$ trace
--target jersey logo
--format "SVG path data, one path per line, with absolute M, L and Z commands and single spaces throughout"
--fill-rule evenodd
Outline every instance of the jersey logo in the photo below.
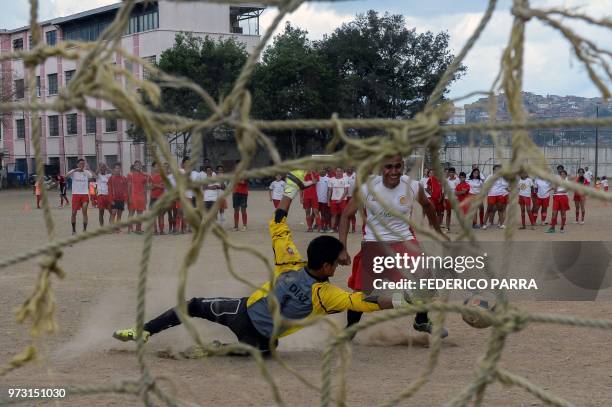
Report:
M 407 206 L 408 206 L 409 202 L 409 200 L 407 196 L 403 195 L 401 197 L 400 195 L 399 201 L 400 205 Z

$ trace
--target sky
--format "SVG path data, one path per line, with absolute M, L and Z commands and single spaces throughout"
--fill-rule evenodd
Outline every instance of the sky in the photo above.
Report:
M 320 39 L 358 14 L 373 9 L 382 13 L 387 12 L 404 15 L 407 26 L 420 32 L 429 31 L 435 32 L 446 31 L 450 34 L 450 47 L 456 54 L 478 23 L 487 5 L 487 0 L 375 0 L 318 2 L 304 4 L 286 19 L 293 24 L 308 31 L 311 39 Z M 588 97 L 600 96 L 581 64 L 571 53 L 569 44 L 554 30 L 532 20 L 527 27 L 526 37 L 524 90 L 540 94 L 574 95 Z M 509 10 L 511 6 L 511 0 L 499 0 L 496 13 L 477 44 L 466 58 L 467 74 L 451 86 L 449 96 L 455 98 L 471 92 L 488 90 L 498 71 L 500 57 L 509 36 L 512 20 Z M 41 19 L 63 16 L 103 5 L 115 3 L 117 0 L 39 0 Z M 612 12 L 612 0 L 531 0 L 531 7 L 580 7 L 581 11 L 598 17 L 609 16 Z M 11 28 L 26 25 L 29 13 L 29 2 L 24 0 L 3 3 L 3 11 L 0 15 L 0 28 Z M 579 23 L 572 23 L 572 27 L 578 32 L 589 37 L 600 47 L 608 50 L 612 50 L 612 36 L 609 32 Z M 262 30 L 268 28 L 278 10 L 272 8 L 265 11 L 261 18 Z

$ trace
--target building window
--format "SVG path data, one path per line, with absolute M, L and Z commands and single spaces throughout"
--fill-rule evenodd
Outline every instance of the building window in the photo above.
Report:
M 67 165 L 68 171 L 77 167 L 78 157 L 74 156 L 70 156 L 68 157 L 67 158 Z
M 116 132 L 117 130 L 117 119 L 115 118 L 109 118 L 105 119 L 105 131 L 108 132 Z
M 143 60 L 152 65 L 155 65 L 156 63 L 156 56 L 154 55 L 152 56 L 143 57 Z M 149 79 L 151 76 L 152 72 L 151 72 L 144 67 L 143 68 L 143 79 Z
M 39 98 L 41 95 L 41 80 L 40 76 L 37 76 L 36 79 L 36 93 Z
M 150 7 L 144 10 L 139 11 L 132 14 L 129 21 L 125 34 L 131 34 L 146 31 L 153 30 L 159 28 L 159 13 L 158 9 L 156 5 L 154 5 L 153 8 Z
M 69 135 L 76 135 L 77 133 L 77 115 L 76 113 L 72 113 L 70 114 L 66 114 L 66 134 Z
M 59 137 L 59 116 L 55 115 L 51 116 L 48 116 L 49 136 L 50 137 Z
M 76 41 L 96 41 L 104 31 L 113 21 L 113 16 L 106 17 L 101 17 L 82 20 L 66 24 L 63 30 L 63 37 L 65 40 Z
M 57 40 L 57 31 L 55 30 L 51 31 L 46 32 L 46 41 L 47 45 L 52 46 L 53 46 L 56 44 Z
M 106 163 L 108 167 L 112 168 L 114 164 L 118 162 L 118 156 L 116 155 L 105 155 L 104 157 L 105 163 Z
M 15 170 L 19 172 L 27 173 L 27 159 L 23 158 L 19 158 L 15 160 Z
M 13 40 L 13 50 L 23 50 L 23 38 L 17 38 Z
M 58 79 L 57 74 L 49 74 L 48 76 L 47 74 L 48 84 L 48 94 L 50 95 L 54 95 L 58 93 Z
M 230 32 L 235 34 L 254 35 L 259 35 L 259 18 L 264 9 L 259 7 L 235 6 L 237 7 L 230 7 Z
M 25 119 L 17 119 L 16 122 L 16 133 L 17 139 L 25 139 Z
M 96 132 L 96 116 L 86 115 L 86 134 L 95 134 Z
M 97 169 L 97 157 L 95 156 L 87 156 L 83 157 L 85 158 L 87 165 L 90 170 L 96 171 Z
M 14 81 L 15 93 L 15 98 L 18 99 L 23 99 L 25 95 L 25 90 L 24 79 L 19 79 Z
M 67 87 L 69 83 L 72 79 L 76 71 L 74 70 L 68 70 L 70 71 L 65 71 L 65 84 Z

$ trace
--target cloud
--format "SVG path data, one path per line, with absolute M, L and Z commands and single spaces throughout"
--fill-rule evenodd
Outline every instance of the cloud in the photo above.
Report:
M 117 0 L 48 0 L 46 1 L 52 4 L 55 16 L 65 16 L 96 8 L 99 7 L 115 3 L 117 3 Z

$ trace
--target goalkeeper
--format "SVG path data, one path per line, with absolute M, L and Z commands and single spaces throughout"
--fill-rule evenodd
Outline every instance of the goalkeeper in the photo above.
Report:
M 274 295 L 279 304 L 282 317 L 289 320 L 299 320 L 312 315 L 331 314 L 349 310 L 360 312 L 371 312 L 383 309 L 398 308 L 407 304 L 403 293 L 380 296 L 373 302 L 364 301 L 364 294 L 360 292 L 350 293 L 329 283 L 329 278 L 333 276 L 338 266 L 338 259 L 344 248 L 343 244 L 333 236 L 321 236 L 312 240 L 307 249 L 308 260 L 303 260 L 292 238 L 291 232 L 287 224 L 287 211 L 295 193 L 289 186 L 269 226 L 275 260 L 274 285 L 266 283 L 249 297 L 239 298 L 192 298 L 187 304 L 188 316 L 201 318 L 227 326 L 236 336 L 239 342 L 247 344 L 257 348 L 264 353 L 269 353 L 271 344 L 276 344 L 276 338 L 271 339 L 273 332 L 273 317 L 269 309 L 269 295 Z M 144 324 L 143 338 L 146 342 L 151 336 L 181 323 L 176 310 L 171 309 Z M 114 331 L 113 337 L 123 341 L 136 340 L 136 328 Z M 300 327 L 294 327 L 280 331 L 279 336 L 285 336 L 296 331 Z

